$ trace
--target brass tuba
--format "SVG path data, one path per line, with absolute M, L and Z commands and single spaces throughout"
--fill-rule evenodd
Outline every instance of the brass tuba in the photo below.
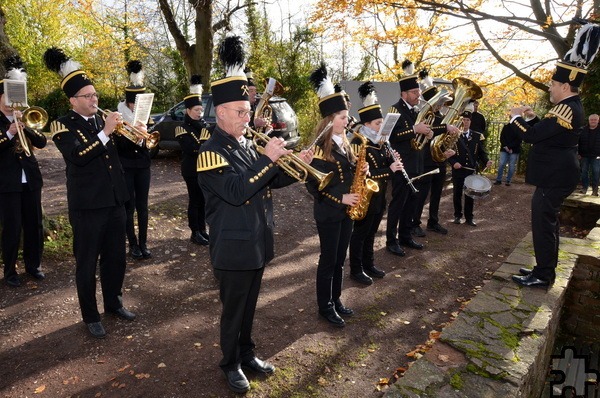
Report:
M 459 77 L 454 79 L 452 83 L 454 90 L 454 100 L 448 111 L 441 122 L 443 124 L 455 124 L 471 99 L 480 99 L 483 95 L 481 88 L 474 82 L 466 78 Z M 445 133 L 438 136 L 434 137 L 431 143 L 431 151 L 432 159 L 437 162 L 441 162 L 445 161 L 444 151 L 455 148 L 458 140 L 458 135 L 454 135 Z
M 449 91 L 443 88 L 430 99 L 424 103 L 418 114 L 414 124 L 418 124 L 422 122 L 430 126 L 434 125 L 435 117 L 435 109 L 446 101 L 449 96 Z M 415 150 L 422 150 L 429 140 L 424 134 L 417 134 L 417 136 L 411 140 L 411 147 Z
M 272 96 L 281 94 L 283 91 L 283 86 L 277 80 L 273 78 L 269 78 L 266 85 L 265 90 L 262 95 L 257 105 L 254 117 L 259 117 L 264 119 L 267 121 L 267 125 L 271 125 L 272 115 L 272 109 L 269 104 L 269 100 Z M 256 131 L 260 133 L 264 133 L 265 127 L 256 128 Z
M 355 130 L 353 132 L 354 136 L 360 139 L 361 141 L 360 149 L 357 157 L 356 170 L 350 192 L 359 195 L 359 200 L 357 204 L 353 206 L 348 206 L 346 210 L 348 215 L 351 219 L 356 221 L 361 220 L 366 216 L 372 194 L 380 191 L 377 182 L 367 177 L 365 173 L 362 171 L 366 162 L 367 139 Z
M 17 152 L 23 152 L 27 157 L 31 156 L 31 150 L 29 142 L 19 122 L 21 122 L 27 127 L 34 130 L 40 130 L 45 126 L 48 121 L 48 114 L 43 108 L 36 106 L 32 106 L 23 110 L 21 117 L 16 120 L 17 135 L 19 140 L 19 144 L 16 149 Z M 14 106 L 13 109 L 17 109 Z

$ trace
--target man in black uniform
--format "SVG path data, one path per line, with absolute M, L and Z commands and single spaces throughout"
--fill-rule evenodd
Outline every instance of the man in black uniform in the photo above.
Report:
M 463 112 L 462 117 L 463 131 L 457 142 L 457 147 L 455 155 L 451 156 L 448 161 L 452 167 L 453 197 L 454 213 L 454 224 L 461 224 L 461 218 L 464 214 L 467 225 L 476 226 L 473 216 L 474 198 L 463 194 L 463 189 L 466 177 L 475 174 L 479 166 L 485 164 L 485 167 L 489 167 L 492 163 L 489 159 L 484 144 L 485 138 L 482 133 L 470 129 L 471 121 L 471 112 Z M 462 199 L 464 196 L 464 213 Z
M 243 50 L 240 37 L 227 37 L 221 45 L 219 53 L 229 76 L 211 83 L 217 123 L 211 136 L 200 148 L 198 159 L 198 180 L 204 194 L 206 203 L 206 217 L 210 227 L 210 254 L 215 276 L 219 279 L 222 308 L 220 327 L 220 342 L 223 358 L 219 364 L 225 374 L 229 388 L 236 393 L 246 392 L 250 387 L 241 366 L 258 373 L 269 374 L 275 370 L 273 365 L 256 357 L 254 351 L 255 345 L 251 336 L 254 315 L 265 265 L 274 257 L 273 246 L 273 216 L 270 188 L 276 188 L 291 184 L 295 180 L 283 173 L 275 163 L 281 156 L 292 152 L 285 149 L 285 141 L 275 137 L 266 144 L 263 155 L 259 155 L 251 140 L 246 139 L 244 135 L 251 116 L 246 77 L 243 72 Z
M 69 59 L 60 49 L 51 48 L 43 55 L 47 67 L 63 76 L 61 87 L 69 99 L 72 109 L 68 114 L 50 123 L 53 140 L 66 162 L 67 192 L 69 219 L 73 232 L 73 247 L 76 263 L 76 281 L 78 297 L 83 319 L 93 337 L 104 338 L 106 333 L 101 321 L 96 299 L 96 268 L 99 260 L 101 285 L 105 312 L 130 321 L 135 319 L 135 315 L 122 306 L 122 286 L 126 268 L 125 209 L 124 204 L 128 197 L 124 174 L 112 136 L 122 117 L 118 112 L 111 112 L 104 121 L 97 114 L 98 94 L 85 72 L 79 69 L 79 64 Z
M 33 152 L 33 148 L 45 148 L 47 140 L 44 135 L 21 124 L 25 138 L 27 146 L 31 152 L 29 157 L 25 152 L 17 131 L 17 123 L 21 123 L 16 118 L 21 116 L 21 112 L 15 110 L 5 103 L 4 87 L 3 80 L 0 80 L 0 222 L 2 226 L 2 232 L 1 243 L 5 282 L 12 287 L 17 287 L 21 285 L 21 281 L 17 273 L 16 266 L 21 235 L 23 230 L 23 259 L 25 267 L 25 271 L 36 279 L 40 280 L 46 278 L 40 266 L 43 249 L 43 236 L 41 194 L 43 182 L 38 163 Z M 8 58 L 5 62 L 7 77 L 12 80 L 26 80 L 26 74 L 19 56 L 15 55 Z
M 550 100 L 555 106 L 549 110 L 541 121 L 532 125 L 528 124 L 522 116 L 532 117 L 534 111 L 528 106 L 515 107 L 511 111 L 511 126 L 521 134 L 525 142 L 533 144 L 529 152 L 526 177 L 526 182 L 536 186 L 531 202 L 532 220 L 532 233 L 536 264 L 532 270 L 522 268 L 519 275 L 512 275 L 513 281 L 522 286 L 546 287 L 553 283 L 558 262 L 559 238 L 559 214 L 562 203 L 574 190 L 579 180 L 580 172 L 577 151 L 579 137 L 584 121 L 584 111 L 578 92 L 587 71 L 582 67 L 592 62 L 599 48 L 581 44 L 576 41 L 564 60 L 557 63 L 556 68 L 549 85 Z M 586 24 L 580 30 L 589 30 L 587 38 L 593 36 L 590 30 L 596 30 L 596 38 L 600 32 L 599 25 Z M 585 32 L 579 31 L 577 38 L 586 38 Z M 582 48 L 586 48 L 587 54 L 580 54 Z

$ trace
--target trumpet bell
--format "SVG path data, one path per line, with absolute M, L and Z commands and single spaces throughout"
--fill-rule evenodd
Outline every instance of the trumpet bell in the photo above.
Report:
M 158 132 L 149 133 L 146 139 L 146 145 L 147 149 L 152 149 L 157 146 L 160 140 L 160 135 Z
M 38 106 L 31 106 L 23 111 L 21 119 L 24 124 L 29 128 L 36 130 L 41 130 L 47 123 L 49 118 L 46 110 Z

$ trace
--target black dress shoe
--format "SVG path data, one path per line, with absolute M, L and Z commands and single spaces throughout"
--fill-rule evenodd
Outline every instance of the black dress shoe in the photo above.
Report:
M 319 314 L 323 317 L 330 323 L 334 326 L 339 327 L 341 327 L 340 328 L 345 326 L 345 322 L 338 314 L 334 308 L 332 308 L 322 311 L 320 309 Z
M 407 239 L 409 240 L 404 240 L 400 241 L 400 244 L 407 247 L 419 250 L 423 249 L 423 245 L 417 242 L 412 239 Z
M 106 332 L 101 322 L 91 322 L 93 323 L 88 323 L 86 324 L 89 331 L 94 338 L 102 339 L 106 336 Z
M 466 220 L 465 224 L 469 225 L 474 227 L 478 225 L 472 220 Z
M 355 274 L 350 273 L 350 279 L 351 279 L 359 283 L 366 285 L 371 285 L 373 282 L 372 278 L 367 275 L 363 272 Z
M 519 275 L 513 275 L 512 278 L 513 281 L 522 286 L 531 287 L 548 287 L 551 283 L 548 281 L 536 278 L 533 274 L 523 276 Z
M 417 237 L 425 237 L 426 235 L 426 234 L 420 226 L 416 226 L 411 229 L 411 234 Z
M 239 370 L 224 371 L 227 381 L 228 387 L 234 392 L 240 394 L 247 392 L 250 388 L 250 385 L 246 377 L 241 369 L 237 369 Z
M 429 226 L 428 224 L 427 229 L 427 230 L 432 231 L 445 235 L 448 233 L 448 230 L 440 225 L 441 224 L 437 223 L 436 224 Z
M 116 310 L 105 310 L 105 312 L 112 314 L 116 316 L 125 320 L 132 321 L 136 318 L 136 315 L 124 307 L 122 307 Z
M 140 247 L 141 253 L 143 258 L 148 258 L 152 257 L 152 255 L 150 251 L 149 251 L 145 245 L 144 245 Z
M 209 245 L 209 241 L 199 232 L 201 231 L 193 231 L 191 235 L 190 241 L 195 244 L 202 245 L 204 246 Z
M 496 181 L 495 180 L 494 185 L 500 185 L 503 183 L 500 181 Z
M 385 271 L 379 269 L 374 266 L 370 267 L 363 267 L 364 273 L 370 276 L 371 277 L 378 278 L 382 278 L 386 275 Z
M 386 247 L 387 250 L 393 254 L 399 256 L 405 256 L 405 252 L 404 249 L 401 248 L 399 244 L 395 243 L 394 244 L 388 245 Z
M 12 287 L 20 287 L 21 285 L 21 281 L 18 275 L 12 275 L 4 279 L 6 283 L 6 284 Z
M 249 369 L 257 373 L 268 374 L 272 374 L 275 370 L 275 366 L 268 362 L 255 357 L 248 361 L 242 361 L 241 366 Z
M 346 307 L 339 302 L 335 305 L 335 309 L 338 314 L 341 315 L 348 317 L 352 316 L 354 313 L 355 312 L 351 309 L 347 307 Z
M 202 230 L 198 232 L 201 234 L 199 235 L 202 235 L 208 242 L 209 240 L 209 234 L 206 232 Z
M 38 280 L 42 280 L 45 279 L 45 274 L 41 271 L 36 271 L 32 272 L 26 272 L 34 278 Z
M 526 276 L 532 273 L 533 270 L 528 268 L 522 267 L 519 269 L 519 273 L 522 275 Z
M 141 250 L 139 245 L 135 244 L 134 245 L 130 245 L 130 247 L 129 254 L 135 259 L 141 259 L 143 256 L 143 254 Z
M 507 183 L 504 185 L 509 186 L 512 184 L 510 182 L 505 182 Z
M 461 218 L 459 217 L 455 217 L 453 221 L 454 224 L 461 224 Z

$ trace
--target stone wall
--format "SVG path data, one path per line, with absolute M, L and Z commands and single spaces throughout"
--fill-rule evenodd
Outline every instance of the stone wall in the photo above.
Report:
M 560 327 L 561 311 L 567 299 L 578 304 L 571 317 L 565 317 L 565 322 L 575 325 L 575 329 L 582 332 L 594 322 L 598 323 L 598 318 L 589 315 L 583 307 L 591 304 L 600 308 L 600 284 L 588 282 L 593 278 L 600 281 L 600 226 L 596 225 L 586 239 L 561 238 L 556 282 L 549 289 L 523 288 L 512 282 L 511 275 L 517 274 L 520 267 L 532 267 L 535 263 L 533 248 L 530 234 L 525 237 L 482 289 L 469 303 L 454 321 L 443 330 L 439 341 L 421 358 L 414 362 L 404 375 L 385 393 L 385 397 L 456 398 L 539 397 L 543 387 L 556 336 Z M 587 286 L 592 294 L 567 289 L 572 279 L 578 281 L 580 287 Z

